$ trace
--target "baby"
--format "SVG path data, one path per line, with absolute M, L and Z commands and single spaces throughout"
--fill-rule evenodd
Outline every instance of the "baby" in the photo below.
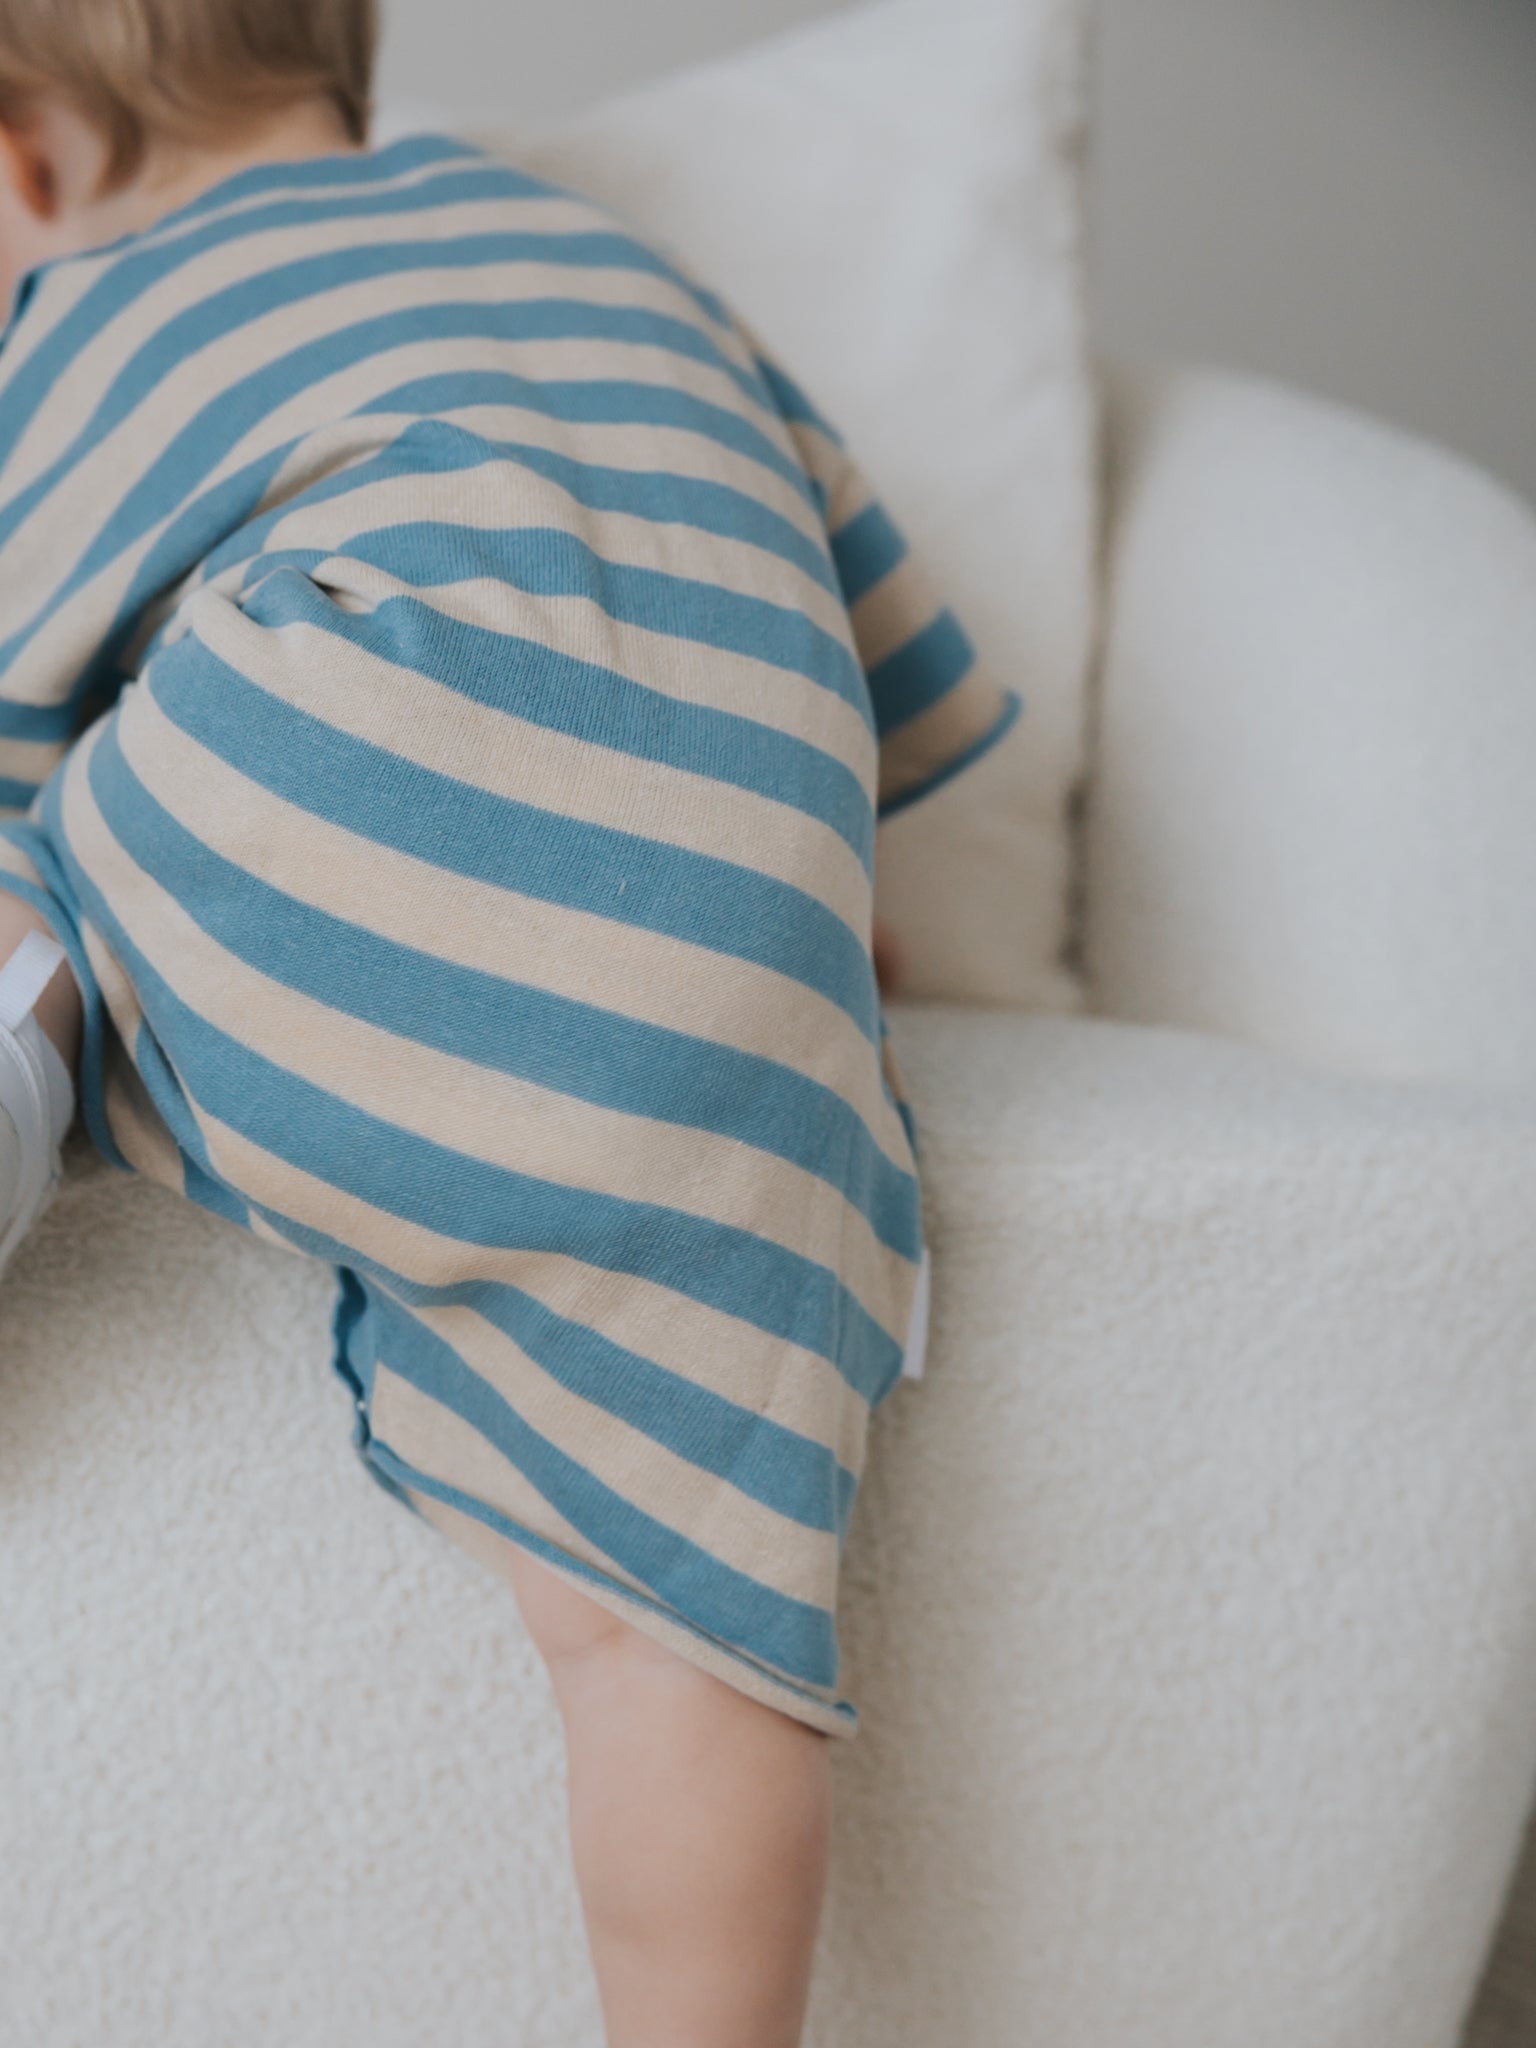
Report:
M 366 1467 L 398 1500 L 509 1580 L 551 1674 L 568 1741 L 573 1855 L 614 2048 L 790 2048 L 801 2030 L 828 1843 L 827 1743 L 854 1725 L 838 1685 L 836 1583 L 869 1422 L 918 1338 L 922 1226 L 912 1135 L 881 1017 L 872 910 L 874 827 L 988 748 L 1019 709 L 981 670 L 831 429 L 714 297 L 598 208 L 443 137 L 367 149 L 373 0 L 0 0 L 0 293 L 15 294 L 0 381 L 0 1264 L 45 1205 L 75 1102 L 106 1157 L 340 1273 L 335 1346 Z

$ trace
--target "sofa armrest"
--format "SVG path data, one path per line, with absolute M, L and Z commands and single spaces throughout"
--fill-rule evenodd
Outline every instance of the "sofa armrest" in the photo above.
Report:
M 881 1409 L 847 1559 L 849 1681 L 865 1730 L 839 1757 L 839 1849 L 812 2048 L 1196 2048 L 1451 2048 L 1504 1888 L 1536 1762 L 1536 1420 L 1528 1388 L 1536 1335 L 1536 1104 L 1318 1075 L 1250 1047 L 1121 1024 L 895 1007 L 891 1024 L 923 1133 L 936 1291 L 928 1373 Z M 373 1485 L 349 1450 L 354 1404 L 326 1366 L 327 1273 L 102 1167 L 75 1175 L 0 1290 L 0 1684 L 4 2039 L 35 2048 L 182 2048 L 256 2039 L 294 2048 L 417 2048 L 423 2042 L 593 2048 L 601 2034 L 562 1841 L 557 1719 L 505 1586 Z
M 1229 374 L 1120 372 L 1109 377 L 1112 479 L 1107 612 L 1087 846 L 1086 948 L 1097 1008 L 1116 1017 L 1219 1031 L 1357 1072 L 1536 1086 L 1536 517 L 1494 481 L 1430 445 L 1320 401 Z

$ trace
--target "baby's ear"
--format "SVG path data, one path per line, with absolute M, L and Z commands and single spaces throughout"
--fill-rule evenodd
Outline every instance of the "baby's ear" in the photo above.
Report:
M 52 221 L 59 209 L 59 178 L 42 132 L 29 118 L 20 123 L 9 117 L 0 117 L 0 184 L 10 205 L 39 221 Z
M 58 101 L 43 100 L 0 114 L 0 189 L 9 205 L 40 224 L 53 224 L 72 209 L 88 205 L 99 196 L 109 153 L 105 139 L 82 114 Z

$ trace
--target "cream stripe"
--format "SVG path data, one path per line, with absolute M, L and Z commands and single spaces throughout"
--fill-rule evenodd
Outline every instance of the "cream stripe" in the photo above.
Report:
M 839 1189 L 786 1161 L 735 1139 L 593 1104 L 429 1047 L 353 1017 L 262 974 L 219 945 L 114 842 L 89 793 L 76 779 L 65 807 L 71 847 L 89 872 L 110 877 L 113 910 L 132 942 L 188 1006 L 239 1045 L 376 1119 L 504 1171 L 636 1204 L 654 1203 L 754 1234 L 816 1264 L 829 1266 L 876 1316 L 902 1288 L 907 1262 L 885 1247 Z M 142 781 L 175 814 L 174 775 L 158 774 L 153 751 L 126 738 L 124 752 Z
M 934 622 L 942 607 L 925 574 L 910 556 L 859 600 L 850 614 L 855 641 L 867 672 Z
M 385 1212 L 282 1161 L 205 1112 L 195 1111 L 215 1171 L 244 1199 L 351 1248 L 356 1256 L 423 1286 L 446 1287 L 477 1281 L 514 1286 L 566 1320 L 597 1330 L 620 1347 L 834 1451 L 848 1471 L 863 1472 L 870 1412 L 861 1397 L 819 1356 L 652 1281 L 594 1267 L 568 1255 L 475 1248 Z
M 26 882 L 42 891 L 45 886 L 38 870 L 21 848 L 4 835 L 0 833 L 0 871 Z
M 811 475 L 822 485 L 827 500 L 829 530 L 836 531 L 869 502 L 868 489 L 862 474 L 840 442 L 812 423 L 799 418 L 788 421 L 788 426 L 800 458 Z
M 590 1599 L 694 1665 L 714 1675 L 737 1690 L 828 1735 L 846 1738 L 855 1732 L 851 1717 L 833 1710 L 834 1693 L 824 1688 L 801 1687 L 799 1681 L 776 1680 L 766 1668 L 733 1654 L 651 1610 L 634 1607 L 617 1588 L 591 1582 L 579 1574 L 551 1564 Z M 412 1490 L 411 1496 L 429 1523 L 478 1563 L 504 1581 L 511 1578 L 506 1555 L 518 1546 L 509 1538 L 444 1503 Z
M 42 785 L 67 750 L 67 742 L 31 742 L 0 738 L 0 775 Z
M 894 1165 L 911 1174 L 914 1166 L 904 1124 L 881 1086 L 873 1047 L 843 1010 L 804 984 L 766 968 L 659 934 L 464 877 L 324 821 L 242 777 L 175 726 L 143 692 L 125 715 L 135 729 L 134 756 L 190 832 L 214 845 L 238 814 L 270 884 L 297 900 L 416 951 L 662 1028 L 709 1039 L 798 1072 L 848 1100 Z
M 637 835 L 771 875 L 823 903 L 856 933 L 865 931 L 870 913 L 870 879 L 850 847 L 831 828 L 789 805 L 518 719 L 512 712 L 481 705 L 407 667 L 398 666 L 320 629 L 294 623 L 274 632 L 261 628 L 214 591 L 204 590 L 188 602 L 188 623 L 202 644 L 263 690 L 344 732 L 465 785 L 563 817 Z

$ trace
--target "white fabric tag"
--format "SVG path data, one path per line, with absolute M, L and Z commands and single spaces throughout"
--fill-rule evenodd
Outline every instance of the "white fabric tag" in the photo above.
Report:
M 929 1330 L 931 1290 L 931 1256 L 925 1244 L 922 1252 L 916 1289 L 912 1306 L 907 1343 L 901 1378 L 919 1381 L 924 1375 Z

